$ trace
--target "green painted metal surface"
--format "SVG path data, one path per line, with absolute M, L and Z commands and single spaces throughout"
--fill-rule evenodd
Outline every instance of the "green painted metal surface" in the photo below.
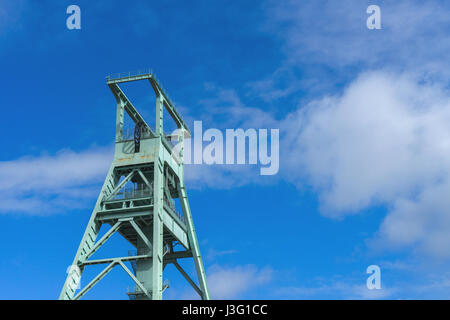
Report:
M 164 135 L 163 124 L 163 112 L 165 108 L 179 129 L 178 141 L 182 143 L 185 137 L 190 137 L 189 129 L 152 73 L 122 74 L 115 77 L 107 77 L 107 83 L 116 99 L 117 105 L 115 151 L 113 160 L 72 264 L 77 272 L 69 272 L 59 297 L 64 300 L 80 299 L 118 264 L 135 283 L 136 287 L 128 292 L 130 299 L 144 300 L 148 299 L 161 300 L 163 292 L 168 286 L 163 279 L 163 271 L 166 265 L 172 263 L 199 295 L 203 299 L 210 299 L 205 273 L 185 187 L 184 176 L 183 150 L 178 154 Z M 153 130 L 143 118 L 119 86 L 119 84 L 133 81 L 149 81 L 156 96 L 156 125 Z M 89 258 L 115 233 L 119 233 L 136 248 L 136 253 L 132 256 L 98 259 L 93 260 Z M 85 268 L 95 264 L 106 264 L 105 269 L 83 288 L 77 289 L 76 285 Z M 131 140 L 124 136 L 124 123 L 125 111 L 138 128 L 138 140 Z M 187 275 L 178 262 L 179 259 L 193 259 L 198 278 L 198 284 Z M 102 237 L 98 237 L 100 227 L 105 224 L 112 226 Z M 174 205 L 174 199 L 179 201 L 183 212 L 178 212 Z M 133 271 L 129 270 L 123 262 L 132 262 Z M 132 186 L 131 190 L 126 188 Z

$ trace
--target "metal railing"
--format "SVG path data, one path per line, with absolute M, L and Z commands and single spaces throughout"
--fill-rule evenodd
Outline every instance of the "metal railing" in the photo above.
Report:
M 152 190 L 148 188 L 144 188 L 142 189 L 124 189 L 123 191 L 119 192 L 111 199 L 109 200 L 121 200 L 130 199 L 143 198 L 152 197 L 153 195 Z
M 186 223 L 183 215 L 181 215 L 175 207 L 175 203 L 174 203 L 173 199 L 168 200 L 168 198 L 166 197 L 164 197 L 164 203 L 170 208 L 172 212 L 176 214 L 180 220 L 184 223 Z
M 107 201 L 116 201 L 132 199 L 145 198 L 150 198 L 150 204 L 153 204 L 153 190 L 149 188 L 140 188 L 138 189 L 125 189 L 119 192 L 113 197 Z M 175 213 L 182 222 L 185 223 L 185 220 L 183 215 L 179 213 L 175 206 L 175 203 L 173 199 L 169 199 L 164 195 L 163 203 L 174 213 Z
M 121 141 L 134 141 L 134 128 L 126 128 L 124 131 L 123 136 Z M 151 131 L 147 130 L 147 129 L 145 126 L 141 133 L 141 139 L 152 138 L 153 136 Z
M 140 287 L 136 285 L 137 286 L 131 287 L 127 287 L 127 294 L 131 295 L 136 294 L 142 294 L 144 293 Z M 163 290 L 169 287 L 170 287 L 170 283 L 169 279 L 165 279 L 163 282 Z M 142 282 L 143 286 L 145 282 Z
M 169 96 L 167 92 L 158 79 L 152 69 L 144 69 L 142 70 L 119 73 L 109 74 L 111 75 L 106 76 L 107 81 L 114 80 L 119 80 L 117 79 L 136 77 L 150 75 L 158 85 L 161 90 L 168 100 L 175 106 Z
M 152 69 L 145 69 L 136 71 L 129 72 L 125 72 L 112 74 L 107 76 L 106 78 L 107 80 L 111 80 L 129 77 L 133 77 L 142 76 L 150 74 L 151 76 L 155 78 Z

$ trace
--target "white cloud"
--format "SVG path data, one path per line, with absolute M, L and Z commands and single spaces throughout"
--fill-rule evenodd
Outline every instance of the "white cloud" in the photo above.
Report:
M 356 0 L 345 0 L 337 2 L 319 1 L 310 2 L 300 1 L 270 1 L 266 2 L 267 20 L 264 30 L 275 35 L 282 40 L 287 64 L 292 66 L 300 63 L 306 68 L 317 63 L 326 65 L 335 69 L 351 66 L 366 67 L 386 67 L 424 71 L 428 73 L 444 73 L 448 75 L 448 59 L 442 59 L 450 48 L 450 41 L 446 34 L 450 21 L 448 17 L 448 4 L 441 1 L 419 1 L 403 0 L 380 3 L 381 12 L 382 30 L 370 30 L 366 29 L 367 7 L 373 2 Z
M 388 73 L 376 72 L 362 75 L 346 89 L 342 96 L 324 98 L 314 102 L 287 117 L 285 126 L 287 133 L 286 148 L 291 147 L 287 156 L 290 168 L 297 168 L 296 172 L 301 173 L 304 169 L 314 185 L 323 191 L 323 208 L 339 212 L 356 212 L 370 205 L 389 202 L 410 195 L 424 187 L 435 184 L 443 175 L 448 173 L 450 140 L 447 122 L 450 118 L 450 101 L 443 88 L 419 84 L 406 76 L 397 76 Z
M 421 191 L 416 199 L 400 199 L 394 202 L 392 209 L 384 220 L 377 235 L 372 242 L 373 245 L 384 247 L 394 247 L 415 246 L 419 250 L 430 254 L 439 258 L 450 258 L 450 196 L 450 183 L 448 176 L 444 176 L 441 181 Z
M 269 284 L 273 279 L 273 270 L 269 267 L 260 268 L 254 265 L 249 264 L 247 265 L 225 266 L 217 264 L 214 264 L 206 270 L 207 280 L 209 290 L 211 299 L 216 300 L 243 299 L 248 299 L 252 295 L 251 291 L 256 288 L 260 289 Z M 175 299 L 188 300 L 199 299 L 198 294 L 189 287 L 178 293 L 172 293 L 167 297 L 170 299 Z
M 42 215 L 61 212 L 77 208 L 82 208 L 99 193 L 99 187 L 105 177 L 112 159 L 112 148 L 95 148 L 76 153 L 69 150 L 63 150 L 54 155 L 46 155 L 39 157 L 26 157 L 15 160 L 0 162 L 0 189 L 2 204 L 1 213 L 13 212 L 25 214 Z
M 415 247 L 434 256 L 450 256 L 450 215 L 446 212 L 450 205 L 449 194 L 450 188 L 450 94 L 445 85 L 419 76 L 415 73 L 401 73 L 382 71 L 365 72 L 347 86 L 340 94 L 322 97 L 302 106 L 281 120 L 277 120 L 271 113 L 260 110 L 250 117 L 254 108 L 247 107 L 233 90 L 217 89 L 217 96 L 204 101 L 211 109 L 213 115 L 232 110 L 227 116 L 226 125 L 246 128 L 254 126 L 280 128 L 281 139 L 280 172 L 276 179 L 266 180 L 244 167 L 232 166 L 228 168 L 221 166 L 189 166 L 187 170 L 188 184 L 198 188 L 230 188 L 252 183 L 268 183 L 285 179 L 301 189 L 310 184 L 318 193 L 322 213 L 328 217 L 341 218 L 374 206 L 386 206 L 388 214 L 371 244 L 380 247 Z
M 417 245 L 428 253 L 449 256 L 450 242 L 450 216 L 449 211 L 450 171 L 450 96 L 447 89 L 436 84 L 420 83 L 420 79 L 405 75 L 397 75 L 385 72 L 371 72 L 363 75 L 356 80 L 339 96 L 327 97 L 313 102 L 287 117 L 284 127 L 287 135 L 284 141 L 284 150 L 290 149 L 283 164 L 289 172 L 287 179 L 301 187 L 306 178 L 319 193 L 323 214 L 332 217 L 341 217 L 358 212 L 374 205 L 384 205 L 390 210 L 380 229 L 378 239 L 391 245 L 402 246 Z
M 448 3 L 441 1 L 394 1 L 381 3 L 382 30 L 367 30 L 366 25 L 368 1 L 348 0 L 333 2 L 320 0 L 311 2 L 291 1 L 266 1 L 267 22 L 262 30 L 276 36 L 286 57 L 269 77 L 251 84 L 252 92 L 268 102 L 300 89 L 315 100 L 292 113 L 279 125 L 284 136 L 281 145 L 281 176 L 301 188 L 309 182 L 319 194 L 323 214 L 334 218 L 356 213 L 375 205 L 386 206 L 388 214 L 370 245 L 380 248 L 397 248 L 412 247 L 437 257 L 450 257 L 449 166 L 450 149 L 449 128 L 450 109 L 448 83 L 450 64 L 446 56 L 450 48 L 450 40 L 447 35 L 450 24 Z M 303 76 L 299 81 L 291 81 L 295 87 L 293 91 L 277 79 L 290 77 L 293 69 Z M 352 82 L 342 93 L 336 93 L 340 85 Z M 394 73 L 363 71 L 370 70 L 390 70 Z M 327 92 L 333 96 L 323 97 L 323 92 Z M 356 81 L 353 77 L 363 73 Z
M 232 249 L 228 250 L 215 250 L 211 248 L 206 255 L 206 259 L 209 260 L 214 260 L 219 257 L 232 254 L 237 253 L 237 250 Z
M 373 2 L 369 0 L 315 1 L 298 1 L 292 0 L 284 1 L 268 0 L 264 2 L 266 19 L 262 24 L 261 30 L 265 35 L 270 34 L 280 48 L 280 53 L 284 55 L 271 74 L 261 79 L 249 81 L 250 94 L 270 102 L 296 93 L 298 99 L 314 99 L 320 97 L 324 92 L 335 93 L 343 85 L 353 80 L 360 72 L 372 69 L 388 68 L 397 72 L 415 72 L 431 79 L 446 81 L 450 75 L 450 62 L 445 57 L 450 48 L 450 40 L 447 35 L 447 31 L 450 26 L 450 20 L 447 13 L 450 9 L 448 3 L 436 0 L 427 1 L 409 0 L 392 1 L 380 3 L 382 26 L 382 30 L 368 30 L 365 23 L 369 16 L 365 11 Z
M 212 265 L 207 272 L 207 276 L 210 293 L 212 299 L 239 299 L 248 291 L 261 285 L 269 283 L 272 279 L 272 269 L 267 267 L 260 269 L 252 265 L 229 267 L 224 267 L 217 265 Z

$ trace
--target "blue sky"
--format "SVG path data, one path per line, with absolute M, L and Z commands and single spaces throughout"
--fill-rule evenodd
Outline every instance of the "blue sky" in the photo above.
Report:
M 280 129 L 280 170 L 276 176 L 260 176 L 254 166 L 189 165 L 186 169 L 188 194 L 213 298 L 262 299 L 449 298 L 450 288 L 450 161 L 450 119 L 449 66 L 450 32 L 449 5 L 442 1 L 278 1 L 49 1 L 0 1 L 0 51 L 2 126 L 3 147 L 0 159 L 0 212 L 2 255 L 0 262 L 1 299 L 57 299 L 109 165 L 115 133 L 115 101 L 104 79 L 108 74 L 152 68 L 191 128 L 194 120 L 202 120 L 204 128 Z M 89 299 L 124 299 L 132 282 L 118 267 L 85 296 Z M 152 122 L 155 102 L 148 86 L 138 85 L 123 88 L 145 118 Z M 176 299 L 196 297 L 172 267 L 166 276 L 172 283 L 164 298 Z M 81 30 L 66 29 L 66 8 L 73 3 L 81 7 Z M 382 30 L 366 29 L 367 8 L 371 4 L 380 5 Z M 380 265 L 382 290 L 366 289 L 367 266 Z M 104 256 L 127 255 L 127 244 L 117 236 L 99 254 Z M 97 271 L 93 266 L 83 274 L 82 285 Z M 185 263 L 186 270 L 193 274 L 194 266 Z

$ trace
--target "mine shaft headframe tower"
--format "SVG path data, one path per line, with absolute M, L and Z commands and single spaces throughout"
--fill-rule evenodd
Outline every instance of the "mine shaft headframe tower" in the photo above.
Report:
M 121 75 L 115 77 L 107 77 L 107 84 L 117 100 L 116 133 L 114 158 L 80 244 L 60 295 L 59 299 L 79 299 L 85 294 L 115 266 L 120 265 L 136 284 L 136 288 L 127 293 L 131 299 L 143 300 L 150 299 L 157 300 L 162 299 L 162 293 L 168 286 L 163 280 L 163 271 L 167 264 L 172 263 L 203 299 L 210 299 L 203 265 L 184 183 L 184 164 L 182 147 L 176 150 L 163 131 L 163 112 L 165 108 L 176 123 L 178 145 L 183 146 L 184 138 L 190 137 L 190 131 L 151 72 Z M 152 130 L 118 85 L 122 83 L 142 80 L 149 81 L 156 95 L 156 120 L 155 131 Z M 137 249 L 127 256 L 90 260 L 91 256 L 116 232 L 120 234 Z M 107 267 L 83 288 L 77 289 L 79 281 L 86 266 L 103 263 Z M 193 258 L 198 278 L 198 286 L 182 268 L 178 259 Z M 125 110 L 135 124 L 134 140 L 124 136 L 124 114 Z M 102 237 L 98 238 L 100 228 L 104 223 L 112 226 Z M 182 214 L 178 212 L 174 204 L 174 199 L 179 199 Z M 124 263 L 131 262 L 132 272 Z M 130 184 L 133 189 L 126 189 Z

